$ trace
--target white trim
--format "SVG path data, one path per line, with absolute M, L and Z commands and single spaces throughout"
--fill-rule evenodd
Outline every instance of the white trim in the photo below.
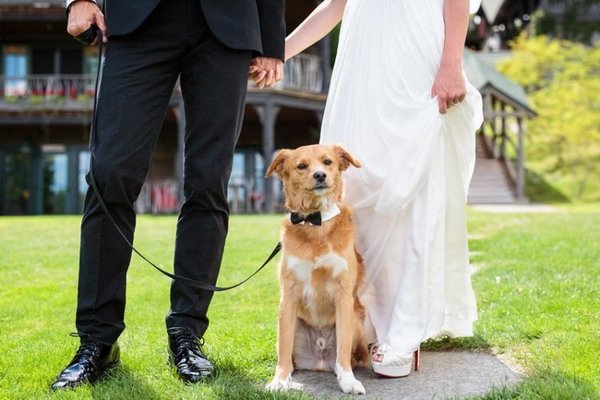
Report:
M 79 0 L 66 0 L 66 8 L 68 9 L 71 4 L 76 1 L 81 1 Z M 96 3 L 96 1 L 94 0 L 87 0 L 85 1 L 90 1 Z
M 334 203 L 330 208 L 326 210 L 321 212 L 321 219 L 322 223 L 331 219 L 332 219 L 341 213 L 341 211 L 337 204 Z

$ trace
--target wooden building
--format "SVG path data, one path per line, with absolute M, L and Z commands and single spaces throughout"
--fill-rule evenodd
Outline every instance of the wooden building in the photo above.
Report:
M 0 0 L 0 215 L 37 214 L 79 214 L 87 185 L 84 178 L 89 165 L 88 141 L 98 53 L 96 48 L 81 45 L 66 34 L 64 0 Z M 331 53 L 330 36 L 285 64 L 285 78 L 276 88 L 259 90 L 249 84 L 243 127 L 235 155 L 228 196 L 232 212 L 272 212 L 282 210 L 281 190 L 277 180 L 264 178 L 264 171 L 275 150 L 317 142 L 331 71 Z M 486 123 L 481 133 L 479 158 L 470 200 L 481 202 L 523 201 L 524 119 L 533 115 L 524 94 L 491 67 L 487 68 L 480 54 L 469 52 L 465 65 L 467 75 L 484 95 Z M 181 186 L 184 123 L 185 119 L 180 92 L 176 86 L 162 129 L 146 182 L 136 205 L 138 212 L 177 212 L 181 199 Z M 316 7 L 313 0 L 287 1 L 286 20 L 290 32 Z M 519 125 L 518 150 L 507 150 L 514 121 Z M 496 161 L 496 168 L 483 166 L 490 157 Z
M 22 0 L 0 0 L 0 214 L 28 214 L 79 213 L 86 186 L 84 177 L 89 164 L 88 140 L 97 60 L 97 49 L 80 45 L 65 32 L 66 20 L 63 0 L 26 1 Z M 277 206 L 277 187 L 263 179 L 265 166 L 276 148 L 297 146 L 317 141 L 330 73 L 329 37 L 285 64 L 285 79 L 273 89 L 257 90 L 250 83 L 243 127 L 238 144 L 230 186 L 229 196 L 233 212 L 275 210 Z M 181 97 L 176 87 L 160 136 L 144 188 L 136 205 L 139 212 L 170 212 L 176 210 L 180 201 L 179 178 L 182 173 L 182 143 L 184 119 Z M 316 6 L 312 0 L 299 0 L 287 3 L 286 20 L 290 29 L 298 25 Z
M 597 1 L 545 0 L 482 0 L 481 6 L 475 17 L 471 19 L 469 34 L 467 40 L 467 46 L 472 49 L 488 51 L 500 51 L 508 49 L 509 42 L 523 31 L 531 28 L 533 21 L 535 33 L 572 40 L 576 40 L 586 43 L 597 43 L 600 39 L 600 5 Z

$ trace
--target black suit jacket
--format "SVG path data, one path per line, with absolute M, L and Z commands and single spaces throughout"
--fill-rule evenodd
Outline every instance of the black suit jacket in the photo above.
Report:
M 284 0 L 199 0 L 207 22 L 213 34 L 225 45 L 231 48 L 238 49 L 251 50 L 268 57 L 284 59 L 285 24 L 284 19 Z M 138 28 L 158 4 L 159 0 L 105 0 L 105 11 L 108 36 L 126 35 Z

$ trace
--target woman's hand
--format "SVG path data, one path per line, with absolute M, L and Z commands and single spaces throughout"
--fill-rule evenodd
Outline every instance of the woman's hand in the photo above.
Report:
M 444 11 L 445 33 L 444 46 L 441 59 L 440 67 L 432 87 L 432 97 L 438 96 L 439 110 L 440 114 L 445 114 L 452 105 L 457 105 L 464 99 L 466 92 L 466 85 L 462 68 L 462 59 L 464 51 L 464 46 L 469 18 L 469 0 L 444 0 Z
M 449 63 L 442 62 L 440 68 L 433 84 L 431 93 L 432 97 L 438 96 L 439 110 L 440 114 L 445 114 L 449 108 L 462 102 L 466 94 L 466 86 L 463 74 L 461 62 Z
M 280 59 L 265 57 L 254 57 L 251 62 L 248 75 L 250 79 L 254 81 L 256 86 L 262 90 L 265 86 L 270 88 L 274 87 L 277 82 L 283 79 L 283 63 Z

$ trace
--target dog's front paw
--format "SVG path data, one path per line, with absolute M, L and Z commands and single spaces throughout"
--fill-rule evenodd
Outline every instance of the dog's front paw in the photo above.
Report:
M 270 391 L 286 391 L 292 388 L 292 384 L 291 375 L 284 379 L 283 379 L 276 377 L 268 384 L 266 385 L 266 389 Z
M 338 382 L 341 389 L 344 393 L 351 394 L 365 394 L 366 392 L 364 387 L 360 381 L 355 378 L 352 372 L 341 372 L 338 376 Z

